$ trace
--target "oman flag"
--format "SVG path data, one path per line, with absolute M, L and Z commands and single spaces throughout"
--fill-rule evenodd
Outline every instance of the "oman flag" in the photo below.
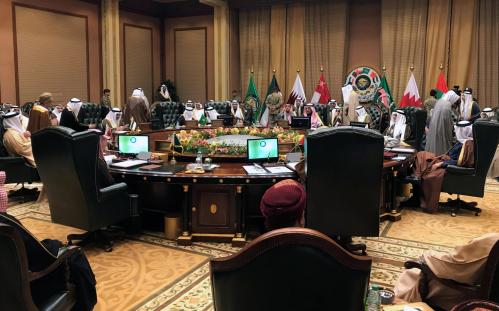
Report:
M 299 96 L 303 101 L 303 103 L 306 103 L 306 98 L 304 90 L 299 73 L 298 72 L 292 89 L 288 99 L 287 104 L 294 106 L 295 102 L 295 101 Z
M 408 107 L 412 106 L 413 107 L 417 107 L 421 108 L 422 106 L 421 100 L 416 82 L 416 81 L 414 76 L 412 72 L 405 90 L 404 93 L 403 97 L 399 105 L 400 108 Z
M 330 101 L 331 97 L 327 84 L 322 73 L 321 74 L 320 79 L 311 100 L 311 103 L 317 103 L 326 104 Z
M 435 99 L 440 99 L 448 90 L 447 84 L 445 80 L 445 78 L 443 73 L 442 71 L 439 75 L 436 86 L 436 91 L 437 93 L 435 97 L 437 98 Z

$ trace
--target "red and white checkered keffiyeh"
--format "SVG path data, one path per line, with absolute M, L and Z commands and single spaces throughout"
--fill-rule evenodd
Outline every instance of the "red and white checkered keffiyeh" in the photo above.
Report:
M 4 171 L 0 171 L 0 212 L 6 212 L 8 205 L 8 197 L 7 192 L 4 187 L 4 186 L 6 179 L 6 174 Z

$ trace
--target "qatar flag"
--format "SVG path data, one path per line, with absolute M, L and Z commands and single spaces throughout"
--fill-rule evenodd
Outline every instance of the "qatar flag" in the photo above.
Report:
M 298 97 L 302 99 L 303 103 L 306 103 L 306 98 L 303 86 L 300 77 L 299 73 L 298 72 L 291 92 L 291 93 L 288 98 L 287 103 L 293 106 L 295 106 L 295 101 Z M 300 107 L 295 107 L 295 109 L 300 109 Z
M 400 108 L 409 107 L 417 107 L 421 108 L 422 104 L 418 89 L 414 75 L 411 72 L 411 75 L 405 90 L 404 93 L 403 97 L 399 105 Z

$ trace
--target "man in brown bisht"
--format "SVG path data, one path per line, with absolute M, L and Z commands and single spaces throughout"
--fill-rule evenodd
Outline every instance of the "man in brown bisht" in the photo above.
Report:
M 39 105 L 35 105 L 31 110 L 29 116 L 29 120 L 27 129 L 30 133 L 34 133 L 44 128 L 48 127 L 52 125 L 50 112 L 48 109 L 52 106 L 53 102 L 53 98 L 51 93 L 46 92 L 41 94 L 39 98 Z
M 499 239 L 499 233 L 489 233 L 472 240 L 466 245 L 458 246 L 449 253 L 444 253 L 433 251 L 428 251 L 424 252 L 419 260 L 428 266 L 428 267 L 438 278 L 445 279 L 450 279 L 466 285 L 475 285 L 481 280 L 488 257 L 492 248 Z M 462 302 L 477 297 L 469 297 L 464 293 L 452 288 L 448 287 L 437 281 L 430 279 L 428 283 L 428 292 L 426 297 L 421 297 L 419 284 L 422 276 L 420 269 L 413 268 L 404 271 L 401 275 L 396 283 L 394 288 L 397 298 L 401 299 L 408 302 L 421 302 L 423 298 L 433 306 L 437 306 L 445 310 L 449 310 L 455 305 Z
M 141 91 L 139 89 L 135 89 L 132 94 L 132 95 L 129 99 L 127 104 L 124 109 L 123 118 L 125 124 L 131 124 L 131 120 L 138 124 L 142 123 L 146 123 L 150 121 L 150 116 L 149 111 Z
M 455 127 L 456 139 L 459 141 L 446 153 L 438 156 L 433 153 L 425 151 L 418 152 L 416 158 L 414 174 L 421 179 L 421 188 L 414 191 L 414 200 L 419 194 L 420 204 L 421 208 L 428 212 L 433 212 L 437 210 L 443 180 L 445 173 L 445 168 L 449 165 L 455 165 L 465 167 L 474 167 L 474 149 L 472 124 L 468 121 L 459 121 Z

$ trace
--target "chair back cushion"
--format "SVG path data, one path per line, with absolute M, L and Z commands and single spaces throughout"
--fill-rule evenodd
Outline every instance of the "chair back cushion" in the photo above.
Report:
M 329 106 L 325 104 L 314 104 L 314 108 L 317 113 L 323 122 L 323 124 L 327 126 L 329 121 L 328 115 L 329 113 Z
M 181 104 L 174 102 L 160 102 L 155 105 L 151 113 L 153 120 L 159 120 L 163 123 L 163 128 L 175 126 L 181 113 L 183 112 L 183 108 Z
M 58 126 L 46 128 L 32 135 L 32 147 L 39 174 L 42 181 L 48 197 L 52 221 L 58 223 L 82 229 L 87 230 L 90 222 L 92 211 L 96 208 L 98 192 L 97 177 L 96 175 L 99 137 L 94 131 L 86 131 L 78 133 L 68 128 Z
M 379 213 L 383 164 L 384 139 L 381 134 L 369 129 L 346 126 L 318 130 L 307 136 L 305 149 L 306 163 L 306 183 L 307 193 L 306 226 L 324 233 L 329 236 L 337 235 L 350 236 L 378 236 L 379 226 Z
M 88 125 L 89 124 L 100 124 L 105 117 L 109 109 L 108 107 L 93 103 L 83 103 L 78 114 L 77 118 L 80 123 Z
M 473 124 L 474 140 L 475 146 L 474 150 L 474 154 L 476 170 L 476 174 L 481 177 L 485 178 L 497 148 L 497 146 L 499 139 L 499 123 L 497 122 L 482 120 L 478 120 Z
M 267 233 L 250 243 L 239 253 L 227 258 L 211 260 L 212 284 L 215 311 L 239 311 L 302 310 L 330 310 L 355 311 L 362 310 L 369 278 L 371 258 L 351 255 L 326 236 L 316 231 L 302 228 L 284 228 Z

